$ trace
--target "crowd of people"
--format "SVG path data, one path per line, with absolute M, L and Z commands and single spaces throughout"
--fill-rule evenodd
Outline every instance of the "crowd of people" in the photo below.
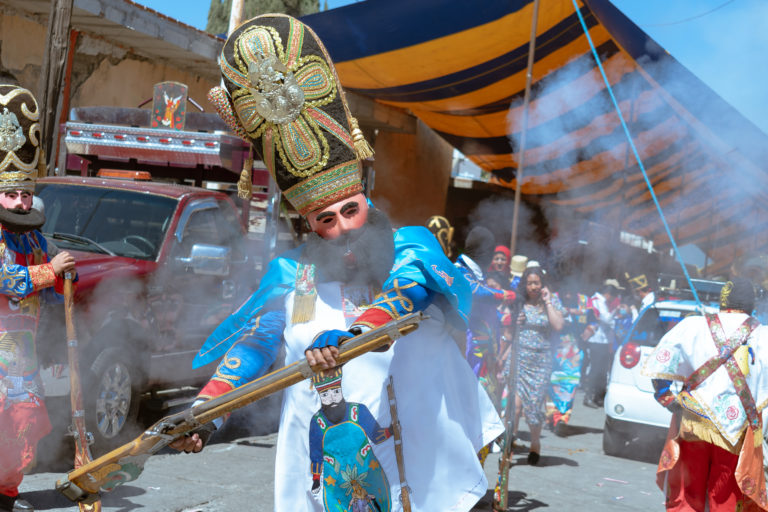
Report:
M 513 428 L 516 435 L 520 418 L 525 418 L 530 434 L 529 463 L 535 466 L 541 455 L 541 429 L 547 427 L 559 436 L 567 436 L 576 389 L 584 390 L 584 406 L 592 408 L 602 408 L 612 356 L 641 310 L 653 302 L 653 290 L 646 276 L 623 276 L 628 287 L 622 287 L 616 277 L 606 277 L 596 290 L 580 288 L 577 281 L 552 282 L 547 271 L 539 262 L 519 254 L 512 256 L 508 246 L 496 245 L 494 235 L 486 227 L 476 226 L 469 231 L 455 263 L 472 287 L 473 303 L 464 347 L 465 357 L 503 416 L 510 386 L 508 380 L 511 365 L 516 363 L 515 402 Z M 447 255 L 454 250 L 453 229 L 444 217 L 433 216 L 426 223 L 441 243 Z

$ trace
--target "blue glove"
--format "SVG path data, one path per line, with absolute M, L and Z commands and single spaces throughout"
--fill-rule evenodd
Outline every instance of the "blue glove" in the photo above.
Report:
M 313 342 L 306 350 L 318 349 L 330 346 L 338 347 L 340 343 L 355 336 L 352 332 L 339 330 L 329 330 L 320 332 L 314 339 Z

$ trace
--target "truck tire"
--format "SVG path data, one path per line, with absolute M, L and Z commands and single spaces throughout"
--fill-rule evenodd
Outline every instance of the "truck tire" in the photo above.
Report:
M 87 400 L 85 405 L 86 415 L 89 431 L 94 435 L 94 444 L 92 450 L 95 456 L 101 455 L 129 441 L 142 430 L 137 421 L 140 402 L 140 373 L 133 357 L 124 350 L 109 347 L 102 350 L 96 357 L 90 368 L 90 376 L 85 389 Z

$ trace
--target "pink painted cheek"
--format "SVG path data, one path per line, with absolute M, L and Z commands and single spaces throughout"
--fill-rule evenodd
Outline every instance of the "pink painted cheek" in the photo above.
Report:
M 8 197 L 4 194 L 0 194 L 0 206 L 2 206 L 7 209 L 12 209 L 16 207 L 17 207 L 18 199 L 12 199 Z

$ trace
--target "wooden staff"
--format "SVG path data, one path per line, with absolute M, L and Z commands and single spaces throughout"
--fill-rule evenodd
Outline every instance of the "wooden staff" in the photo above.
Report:
M 92 458 L 89 447 L 89 440 L 90 436 L 86 428 L 79 364 L 78 344 L 74 319 L 73 281 L 71 273 L 66 272 L 64 283 L 64 298 L 68 361 L 70 382 L 70 399 L 72 415 L 72 421 L 70 429 L 75 441 L 75 450 L 74 465 L 76 469 L 91 462 Z M 101 512 L 101 501 L 97 500 L 90 503 L 79 502 L 78 504 L 80 512 Z
M 497 486 L 494 493 L 493 510 L 500 512 L 508 512 L 508 480 L 510 464 L 509 459 L 512 453 L 514 438 L 513 432 L 515 423 L 517 386 L 518 337 L 521 326 L 517 325 L 515 331 L 510 342 L 510 368 L 507 380 L 508 390 L 504 421 L 505 427 L 503 446 L 499 462 L 499 472 Z M 520 314 L 518 309 L 515 319 Z
M 228 392 L 183 411 L 166 417 L 158 421 L 136 439 L 68 473 L 65 479 L 57 481 L 56 488 L 71 501 L 88 503 L 98 498 L 100 492 L 110 491 L 122 484 L 135 480 L 142 473 L 145 460 L 176 439 L 226 414 L 315 375 L 314 370 L 304 358 Z M 365 353 L 387 346 L 393 341 L 414 331 L 425 316 L 420 312 L 406 315 L 343 342 L 336 358 L 337 365 L 341 365 Z
M 400 500 L 403 508 L 403 512 L 411 512 L 411 506 L 409 492 L 409 488 L 406 480 L 404 460 L 402 444 L 402 431 L 398 416 L 392 376 L 390 376 L 387 391 L 389 400 L 391 421 L 391 427 L 394 440 L 394 444 L 400 483 Z

